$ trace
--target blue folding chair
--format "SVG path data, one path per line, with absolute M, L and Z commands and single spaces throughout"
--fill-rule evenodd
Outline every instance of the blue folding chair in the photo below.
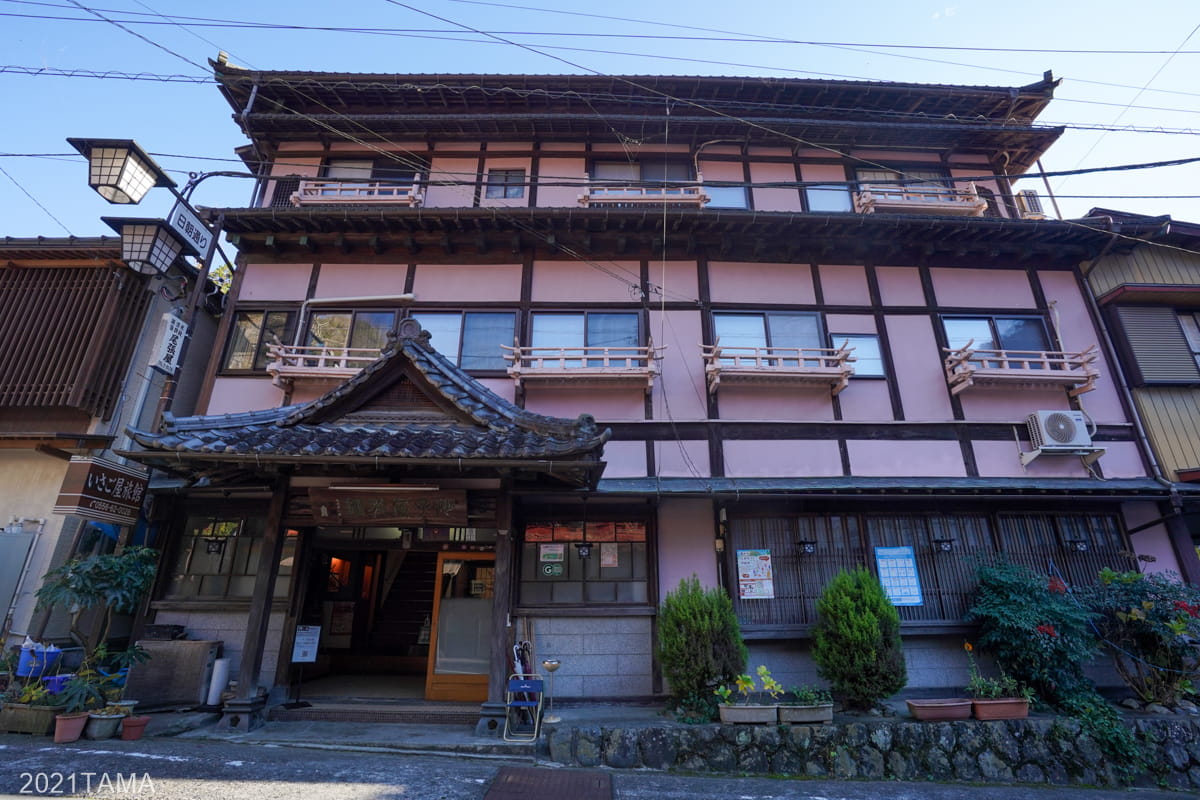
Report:
M 508 680 L 505 696 L 505 704 L 506 710 L 503 737 L 504 741 L 535 741 L 539 738 L 544 696 L 544 680 L 541 675 L 534 673 L 513 673 Z

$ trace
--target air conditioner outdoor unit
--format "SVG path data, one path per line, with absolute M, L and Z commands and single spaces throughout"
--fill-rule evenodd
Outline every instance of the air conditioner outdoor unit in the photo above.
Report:
M 1090 465 L 1104 453 L 1103 449 L 1094 447 L 1086 418 L 1081 410 L 1040 410 L 1028 416 L 1027 423 L 1033 451 L 1021 454 L 1022 465 L 1026 465 L 1039 455 L 1080 455 Z
M 1016 205 L 1019 213 L 1022 219 L 1041 220 L 1046 218 L 1038 193 L 1034 190 L 1020 190 L 1015 197 Z

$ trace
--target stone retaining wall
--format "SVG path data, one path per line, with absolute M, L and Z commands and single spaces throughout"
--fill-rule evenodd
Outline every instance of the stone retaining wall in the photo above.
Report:
M 676 723 L 624 727 L 547 725 L 544 745 L 549 759 L 568 766 L 659 769 L 695 772 L 766 774 L 842 779 L 963 781 L 1001 783 L 1114 785 L 1118 783 L 1096 743 L 1073 720 L 1041 718 L 1024 720 L 926 723 L 886 719 L 819 726 L 681 725 Z M 1140 776 L 1138 785 L 1163 784 L 1181 789 L 1200 787 L 1200 719 L 1146 719 L 1129 723 L 1150 748 L 1157 773 Z

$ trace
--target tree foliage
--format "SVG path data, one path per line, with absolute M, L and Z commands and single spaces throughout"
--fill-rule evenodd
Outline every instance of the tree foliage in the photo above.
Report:
M 863 567 L 840 571 L 824 589 L 817 603 L 818 622 L 814 632 L 813 656 L 820 675 L 830 682 L 834 694 L 852 708 L 869 709 L 882 699 L 893 695 L 907 684 L 907 675 L 899 631 L 899 614 L 876 577 Z
M 748 655 L 731 599 L 727 593 L 719 589 L 703 589 L 697 577 L 693 575 L 665 597 L 658 619 L 658 640 L 657 655 L 668 683 L 671 696 L 677 703 L 694 708 L 712 700 L 715 687 L 734 681 L 745 669 Z

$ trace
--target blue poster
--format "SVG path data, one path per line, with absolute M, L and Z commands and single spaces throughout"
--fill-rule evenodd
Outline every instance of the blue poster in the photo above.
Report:
M 893 605 L 898 606 L 923 606 L 923 597 L 913 548 L 909 546 L 896 546 L 894 547 L 875 547 L 875 554 L 880 581 Z

